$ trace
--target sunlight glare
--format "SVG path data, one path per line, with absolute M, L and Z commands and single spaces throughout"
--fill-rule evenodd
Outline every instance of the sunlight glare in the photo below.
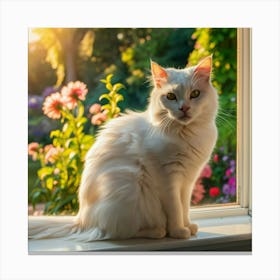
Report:
M 32 43 L 37 41 L 41 38 L 40 37 L 37 33 L 33 32 L 33 28 L 30 28 L 29 30 L 28 39 L 29 43 Z

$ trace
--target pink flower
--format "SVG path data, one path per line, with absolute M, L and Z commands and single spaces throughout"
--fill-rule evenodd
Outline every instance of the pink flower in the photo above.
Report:
M 210 178 L 212 174 L 212 170 L 209 164 L 207 164 L 202 171 L 200 177 L 209 178 Z
M 192 203 L 196 205 L 197 204 L 204 198 L 204 193 L 206 192 L 203 185 L 202 185 L 200 180 L 199 179 L 196 183 L 192 193 Z
M 45 161 L 48 162 L 53 163 L 57 160 L 59 153 L 63 151 L 65 149 L 61 148 L 51 147 L 50 148 L 47 152 L 45 156 Z
M 106 111 L 102 112 L 101 112 L 93 116 L 92 115 L 91 122 L 92 124 L 96 125 L 100 125 L 108 118 L 107 113 Z
M 96 114 L 101 112 L 101 105 L 96 103 L 94 104 L 90 107 L 89 112 L 92 114 Z
M 59 168 L 55 168 L 53 172 L 54 175 L 58 175 L 60 173 L 60 169 Z
M 227 169 L 225 175 L 226 173 L 227 178 L 228 177 L 230 176 L 232 172 L 231 173 L 231 169 Z
M 231 186 L 236 186 L 236 178 L 234 177 L 230 177 L 232 178 L 229 178 L 228 184 Z
M 51 144 L 49 144 L 45 146 L 44 149 L 45 154 L 46 153 L 52 148 L 53 148 L 53 145 Z
M 77 105 L 77 101 L 80 100 L 85 100 L 85 98 L 88 92 L 88 89 L 87 89 L 85 84 L 79 81 L 75 81 L 77 82 L 69 82 L 68 85 L 63 87 L 61 91 L 61 93 L 66 103 L 68 108 L 71 109 L 75 108 Z
M 215 197 L 219 195 L 220 193 L 220 191 L 219 187 L 211 187 L 209 191 L 209 195 L 212 197 Z
M 217 163 L 219 161 L 219 157 L 218 154 L 215 154 L 213 157 L 213 161 Z
M 46 97 L 45 101 L 43 105 L 43 111 L 45 115 L 52 119 L 59 119 L 61 116 L 61 111 L 65 104 L 62 97 L 60 93 L 56 92 L 58 93 L 54 93 L 47 97 Z
M 39 148 L 39 143 L 35 142 L 33 142 L 29 144 L 28 147 L 28 155 L 32 156 L 32 160 L 36 161 L 35 160 L 37 159 Z

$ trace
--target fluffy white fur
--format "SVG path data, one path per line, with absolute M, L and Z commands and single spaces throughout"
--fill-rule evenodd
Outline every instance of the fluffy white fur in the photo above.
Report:
M 151 64 L 154 88 L 151 93 L 149 105 L 146 111 L 142 113 L 129 112 L 107 123 L 99 133 L 96 141 L 87 154 L 79 192 L 80 211 L 72 221 L 61 219 L 29 218 L 29 238 L 42 238 L 65 237 L 85 241 L 109 239 L 123 239 L 136 237 L 161 238 L 167 235 L 174 238 L 188 238 L 197 232 L 197 226 L 190 221 L 189 210 L 192 191 L 194 184 L 202 169 L 209 159 L 215 144 L 217 136 L 215 121 L 218 104 L 217 94 L 211 83 L 210 77 L 212 60 L 211 56 L 204 59 L 196 66 L 179 70 L 171 68 L 166 69 L 153 62 Z M 200 90 L 200 95 L 194 99 L 190 97 L 192 90 Z M 170 92 L 176 95 L 176 100 L 169 100 L 166 95 Z

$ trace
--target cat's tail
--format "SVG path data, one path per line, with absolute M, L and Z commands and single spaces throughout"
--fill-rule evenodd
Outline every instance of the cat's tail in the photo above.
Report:
M 55 238 L 64 237 L 74 232 L 77 227 L 74 217 L 66 217 L 60 216 L 62 217 L 38 216 L 29 216 L 28 221 L 28 236 L 30 239 L 34 239 Z
M 78 221 L 76 217 L 68 217 L 70 216 L 65 217 L 61 216 L 62 217 L 39 216 L 41 217 L 35 216 L 29 216 L 28 223 L 28 239 L 46 239 L 55 238 L 72 239 L 78 241 L 83 241 L 85 242 L 99 240 L 109 239 L 110 237 L 98 228 L 94 228 L 86 230 L 81 230 Z

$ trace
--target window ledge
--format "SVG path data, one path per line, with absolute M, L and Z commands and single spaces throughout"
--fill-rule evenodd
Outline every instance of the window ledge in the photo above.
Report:
M 170 238 L 166 238 L 158 240 L 146 239 L 133 239 L 118 241 L 98 241 L 85 243 L 72 241 L 67 241 L 60 238 L 55 239 L 35 240 L 28 240 L 29 254 L 79 254 L 86 253 L 115 252 L 124 251 L 122 252 L 157 251 L 246 251 L 250 252 L 251 236 L 251 217 L 246 215 L 241 216 L 235 216 L 218 218 L 198 219 L 195 221 L 199 226 L 199 231 L 196 236 L 194 236 L 187 240 L 181 240 Z

